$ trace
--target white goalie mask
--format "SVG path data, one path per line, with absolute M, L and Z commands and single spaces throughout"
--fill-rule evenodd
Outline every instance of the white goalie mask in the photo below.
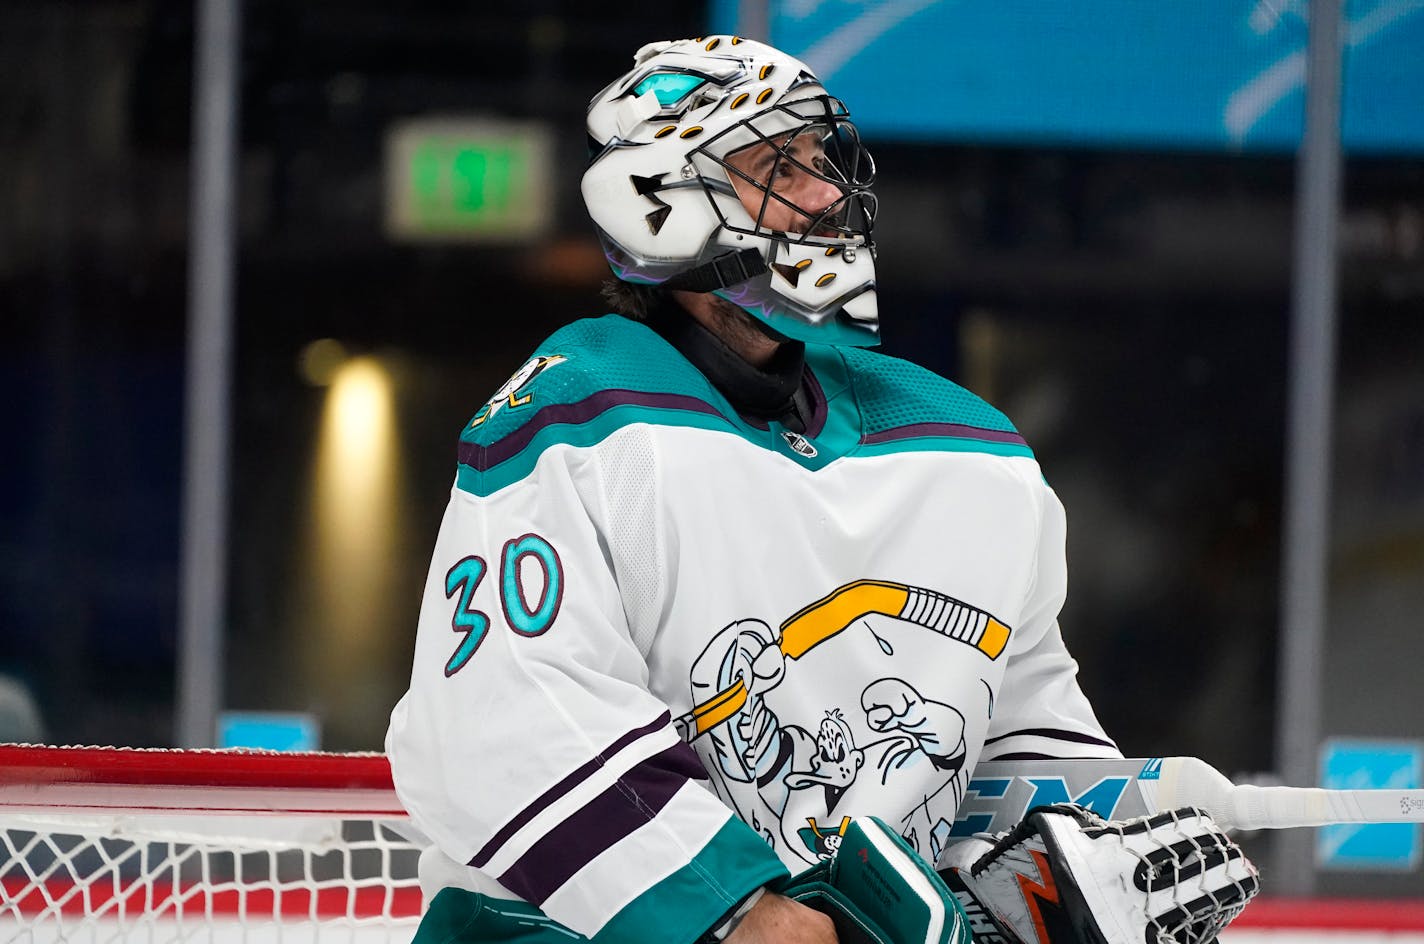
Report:
M 629 282 L 714 293 L 745 309 L 781 335 L 804 341 L 870 346 L 879 342 L 872 233 L 876 204 L 870 189 L 875 171 L 843 104 L 829 95 L 804 63 L 762 43 L 729 36 L 648 44 L 635 55 L 635 67 L 592 99 L 587 116 L 592 160 L 582 180 L 582 193 L 615 276 Z

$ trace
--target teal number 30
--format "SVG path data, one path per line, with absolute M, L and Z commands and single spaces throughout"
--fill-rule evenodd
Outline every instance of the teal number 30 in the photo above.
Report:
M 553 546 L 539 535 L 529 533 L 506 542 L 501 557 L 499 588 L 502 615 L 507 625 L 518 635 L 528 637 L 540 636 L 551 627 L 560 610 L 564 585 L 561 560 Z M 460 644 L 447 662 L 444 670 L 446 677 L 452 676 L 466 665 L 485 638 L 490 624 L 489 616 L 472 605 L 473 597 L 487 570 L 485 562 L 476 555 L 462 559 L 447 572 L 445 586 L 447 600 L 460 593 L 451 622 L 452 631 L 464 634 Z M 541 590 L 537 600 L 528 600 L 521 570 L 531 565 L 542 571 Z
M 524 636 L 537 636 L 548 630 L 560 610 L 563 588 L 561 562 L 555 550 L 543 537 L 530 533 L 508 542 L 503 549 L 501 573 L 501 600 L 505 619 L 514 631 Z M 520 568 L 525 559 L 532 559 L 543 571 L 542 589 L 540 599 L 531 607 L 525 596 L 523 583 L 520 579 Z
M 486 571 L 486 563 L 478 556 L 470 556 L 463 559 L 453 566 L 446 574 L 445 591 L 447 600 L 460 590 L 460 597 L 451 621 L 452 631 L 464 633 L 464 638 L 445 666 L 444 673 L 446 677 L 452 676 L 462 668 L 474 654 L 486 635 L 489 625 L 488 616 L 471 606 L 472 597 Z

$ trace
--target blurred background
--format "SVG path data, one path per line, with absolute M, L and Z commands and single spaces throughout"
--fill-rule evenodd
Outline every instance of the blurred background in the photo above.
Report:
M 1099 715 L 1127 755 L 1193 754 L 1240 778 L 1280 771 L 1282 587 L 1296 237 L 1306 96 L 1307 4 L 1301 0 L 1091 0 L 782 0 L 625 6 L 534 0 L 522 3 L 243 0 L 237 21 L 231 360 L 222 502 L 228 516 L 217 618 L 221 674 L 205 683 L 222 711 L 294 715 L 323 750 L 379 750 L 389 709 L 406 687 L 419 595 L 464 423 L 545 335 L 570 319 L 603 312 L 597 289 L 607 271 L 578 196 L 585 105 L 649 40 L 739 31 L 806 59 L 848 104 L 880 166 L 879 274 L 885 352 L 919 361 L 990 399 L 1020 426 L 1069 511 L 1070 595 L 1061 621 Z M 185 449 L 194 232 L 195 4 L 176 0 L 2 0 L 0 25 L 0 739 L 163 747 L 179 743 L 179 662 Z M 1424 55 L 1424 2 L 1349 0 L 1343 11 L 1334 349 L 1328 465 L 1324 633 L 1317 710 L 1322 766 L 1333 744 L 1377 746 L 1403 759 L 1381 776 L 1418 780 L 1424 712 Z M 1408 827 L 1383 875 L 1345 871 L 1332 888 L 1419 891 L 1419 831 Z

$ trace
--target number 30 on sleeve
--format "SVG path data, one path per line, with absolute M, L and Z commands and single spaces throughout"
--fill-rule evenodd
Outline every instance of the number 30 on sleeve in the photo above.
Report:
M 503 620 L 513 632 L 526 637 L 540 636 L 551 627 L 560 609 L 564 584 L 561 561 L 557 552 L 549 542 L 537 534 L 529 533 L 507 541 L 500 557 L 499 591 Z M 489 615 L 473 606 L 472 598 L 487 572 L 487 565 L 482 558 L 472 555 L 463 558 L 450 568 L 445 577 L 445 594 L 448 599 L 459 595 L 451 620 L 451 630 L 462 635 L 460 643 L 445 665 L 445 677 L 452 676 L 466 665 L 486 636 L 490 625 Z M 531 601 L 527 583 L 521 577 L 527 561 L 542 572 L 537 599 Z

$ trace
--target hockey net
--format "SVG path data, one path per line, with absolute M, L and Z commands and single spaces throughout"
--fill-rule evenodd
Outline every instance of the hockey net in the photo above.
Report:
M 411 940 L 422 909 L 416 863 L 422 845 L 396 800 L 387 761 L 383 755 L 71 748 L 0 745 L 0 942 L 345 941 L 356 943 Z
M 268 752 L 151 750 L 0 745 L 0 942 L 148 942 L 366 942 L 410 941 L 423 910 L 416 865 L 423 844 L 396 800 L 387 759 L 379 754 L 280 754 Z M 1409 901 L 1346 901 L 1256 900 L 1222 937 L 1223 944 L 1288 941 L 1292 944 L 1424 944 L 1423 898 Z

